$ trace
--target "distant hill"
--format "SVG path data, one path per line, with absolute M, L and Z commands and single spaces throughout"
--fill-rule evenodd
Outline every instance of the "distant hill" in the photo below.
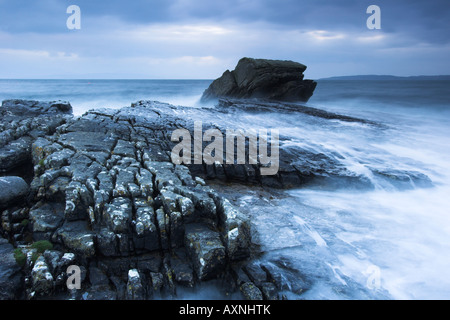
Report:
M 412 76 L 404 77 L 388 75 L 356 75 L 354 76 L 340 76 L 325 78 L 317 79 L 320 80 L 377 80 L 381 81 L 390 80 L 450 80 L 450 75 L 445 75 L 423 76 Z

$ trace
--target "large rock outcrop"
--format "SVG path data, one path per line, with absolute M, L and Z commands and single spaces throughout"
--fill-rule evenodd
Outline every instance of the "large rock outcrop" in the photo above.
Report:
M 312 80 L 304 80 L 303 72 L 308 68 L 303 64 L 291 61 L 273 60 L 246 58 L 242 58 L 238 63 L 234 71 L 227 70 L 220 78 L 216 79 L 204 93 L 201 100 L 204 102 L 219 98 L 262 98 L 271 100 L 288 101 L 297 101 L 306 102 L 313 94 L 317 83 Z
M 250 257 L 251 241 L 250 224 L 248 219 L 202 180 L 192 176 L 186 166 L 173 164 L 170 159 L 171 142 L 167 137 L 175 128 L 188 126 L 182 119 L 170 116 L 166 119 L 158 109 L 171 111 L 171 106 L 158 103 L 141 103 L 119 110 L 102 109 L 89 112 L 79 118 L 61 118 L 61 124 L 55 129 L 32 136 L 33 127 L 26 126 L 20 134 L 30 138 L 27 159 L 32 163 L 34 175 L 30 187 L 19 177 L 0 177 L 0 187 L 21 183 L 17 188 L 0 194 L 0 199 L 6 199 L 0 208 L 0 234 L 16 247 L 17 256 L 27 281 L 21 285 L 20 296 L 27 299 L 44 298 L 55 295 L 67 298 L 71 293 L 66 289 L 67 265 L 61 268 L 63 254 L 73 255 L 72 264 L 84 269 L 88 276 L 82 282 L 83 289 L 72 292 L 79 299 L 142 299 L 160 295 L 176 296 L 178 286 L 192 288 L 208 280 L 214 279 L 229 273 L 229 267 Z M 9 245 L 8 252 L 11 263 L 0 262 L 0 283 L 8 282 L 18 269 L 12 256 L 13 246 Z M 9 124 L 3 119 L 13 119 L 8 106 L 22 108 L 43 105 L 18 100 L 4 103 L 0 120 L 5 127 Z M 15 287 L 0 292 L 0 299 L 12 299 L 16 297 Z M 54 251 L 37 252 L 31 246 L 37 243 L 50 245 Z M 38 114 L 43 121 L 56 115 L 49 110 Z M 14 120 L 24 122 L 26 118 L 26 112 Z M 29 201 L 17 201 L 26 195 Z
M 245 299 L 277 299 L 285 291 L 299 292 L 304 289 L 285 284 L 285 274 L 294 279 L 300 278 L 282 263 L 278 266 L 254 262 L 260 251 L 252 236 L 254 232 L 249 215 L 224 194 L 214 181 L 237 182 L 255 186 L 286 188 L 314 185 L 340 188 L 344 185 L 369 188 L 374 187 L 365 175 L 349 170 L 340 157 L 289 143 L 289 136 L 280 136 L 279 172 L 273 176 L 261 175 L 262 164 L 229 164 L 217 161 L 212 164 L 174 164 L 170 155 L 176 143 L 170 138 L 176 129 L 195 128 L 194 121 L 207 119 L 202 127 L 202 137 L 205 130 L 214 129 L 226 134 L 226 127 L 235 128 L 236 120 L 254 114 L 302 115 L 319 119 L 321 123 L 337 121 L 375 127 L 378 123 L 289 103 L 230 99 L 221 99 L 215 108 L 188 108 L 151 101 L 139 101 L 119 110 L 105 109 L 92 110 L 77 118 L 71 117 L 69 105 L 16 100 L 6 101 L 0 109 L 0 124 L 10 132 L 1 136 L 0 156 L 6 154 L 15 139 L 26 138 L 29 144 L 21 149 L 32 168 L 31 186 L 18 177 L 0 177 L 0 227 L 0 300 L 17 298 L 32 299 L 60 298 L 95 299 L 143 299 L 180 297 L 185 291 L 200 288 L 205 282 L 220 283 L 220 289 L 228 294 L 238 292 Z M 366 167 L 376 176 L 399 187 L 432 185 L 431 179 L 421 173 L 381 166 L 377 168 Z M 74 265 L 80 268 L 80 289 L 67 289 L 68 267 Z M 19 108 L 29 112 L 14 114 Z M 238 185 L 232 192 L 242 192 Z M 39 111 L 39 106 L 50 106 Z

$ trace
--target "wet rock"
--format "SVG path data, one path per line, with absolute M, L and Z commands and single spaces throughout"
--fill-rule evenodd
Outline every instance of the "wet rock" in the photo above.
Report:
M 249 277 L 253 283 L 255 283 L 259 288 L 264 282 L 268 281 L 266 272 L 262 269 L 259 263 L 255 261 L 248 264 L 244 267 L 244 269 L 246 273 Z
M 161 248 L 164 250 L 168 250 L 170 246 L 169 234 L 170 230 L 170 224 L 169 217 L 164 211 L 162 208 L 156 210 L 156 221 L 158 226 L 160 238 Z
M 125 281 L 118 277 L 113 275 L 113 276 L 110 277 L 110 279 L 114 287 L 116 295 L 116 299 L 119 300 L 125 300 L 126 298 L 126 291 L 127 287 Z
M 100 286 L 101 287 L 95 286 L 91 286 L 84 295 L 83 298 L 85 300 L 101 300 L 99 301 L 117 300 L 118 298 L 118 290 L 113 290 L 108 287 Z
M 242 260 L 250 256 L 250 251 L 251 241 L 250 224 L 249 219 L 231 205 L 228 199 L 216 196 L 215 199 L 217 204 L 219 219 L 223 235 L 224 242 L 226 246 L 228 257 L 232 260 Z
M 161 266 L 162 260 L 160 253 L 161 252 L 155 251 L 154 251 L 150 253 L 145 253 L 138 256 L 137 257 L 136 263 L 137 269 L 146 274 L 148 273 L 155 272 L 159 272 Z
M 184 250 L 177 250 L 170 258 L 170 262 L 171 268 L 173 272 L 175 282 L 184 286 L 190 288 L 194 287 L 195 283 L 194 275 L 193 270 L 189 262 L 189 260 Z
M 274 284 L 279 291 L 289 291 L 297 295 L 301 294 L 310 289 L 312 285 L 310 279 L 307 279 L 298 269 L 288 257 L 279 256 L 269 262 L 265 262 L 259 266 L 266 272 L 268 281 Z
M 183 184 L 178 177 L 174 172 L 174 165 L 169 162 L 156 162 L 153 161 L 145 163 L 146 167 L 155 177 L 155 186 L 160 192 L 164 188 L 172 186 L 180 186 Z
M 99 253 L 106 257 L 115 256 L 119 255 L 119 250 L 117 246 L 116 234 L 108 229 L 107 228 L 103 228 L 98 232 L 97 237 L 97 246 Z
M 127 299 L 130 300 L 141 300 L 145 299 L 145 295 L 144 288 L 141 281 L 141 277 L 137 269 L 132 269 L 128 271 L 127 293 Z
M 134 158 L 135 156 L 135 152 L 136 152 L 134 144 L 130 142 L 122 140 L 118 140 L 118 141 L 112 153 L 115 155 L 118 155 L 124 157 L 129 157 Z
M 30 161 L 30 154 L 32 138 L 28 137 L 21 137 L 11 142 L 4 147 L 0 148 L 0 172 L 7 172 L 17 167 L 21 166 Z
M 32 280 L 32 286 L 33 290 L 39 295 L 47 295 L 53 290 L 54 286 L 54 279 L 44 258 L 44 256 L 40 256 L 36 261 L 33 268 L 31 272 Z
M 33 236 L 34 240 L 38 241 L 41 240 L 50 240 L 53 233 L 62 223 L 64 219 L 64 205 L 57 203 L 44 203 L 40 202 L 34 207 L 30 211 L 29 216 L 32 224 Z
M 246 282 L 240 286 L 240 290 L 243 296 L 246 300 L 263 300 L 263 295 L 260 290 L 254 283 L 250 282 Z
M 30 190 L 28 185 L 22 178 L 13 176 L 7 177 L 0 177 L 0 208 L 5 208 L 11 205 L 19 202 L 24 201 Z
M 72 114 L 72 108 L 69 102 L 65 101 L 42 101 L 28 100 L 13 99 L 9 100 L 4 100 L 2 103 L 2 108 L 6 109 L 14 114 L 19 115 L 32 115 L 61 113 L 64 114 Z
M 209 229 L 207 226 L 200 224 L 191 224 L 186 225 L 185 242 L 185 246 L 192 262 L 193 262 L 194 268 L 199 279 L 204 280 L 216 277 L 224 269 L 226 262 L 226 251 L 221 241 L 219 233 Z
M 216 227 L 218 222 L 218 218 L 216 205 L 213 199 L 209 195 L 208 190 L 204 190 L 202 186 L 197 186 L 194 188 L 188 188 L 183 186 L 173 188 L 174 192 L 183 196 L 190 199 L 194 205 L 194 212 L 191 214 L 187 214 L 188 221 L 196 222 L 201 221 L 209 223 L 214 227 Z
M 425 188 L 432 187 L 433 183 L 429 177 L 422 173 L 415 171 L 400 170 L 392 169 L 388 169 L 370 168 L 375 175 L 382 178 L 387 180 L 391 184 L 400 189 L 413 189 L 417 187 L 421 188 Z
M 89 268 L 89 280 L 92 286 L 101 286 L 108 287 L 109 285 L 109 279 L 99 268 L 92 266 L 90 267 Z
M 149 202 L 143 199 L 139 200 L 134 200 L 134 204 L 136 212 L 135 228 L 135 232 L 137 236 L 134 239 L 136 249 L 145 249 L 149 251 L 159 250 L 159 236 L 158 231 L 155 225 L 155 213 Z
M 170 239 L 171 247 L 174 248 L 182 247 L 184 244 L 184 238 L 185 228 L 181 213 L 176 211 L 170 213 L 169 217 L 170 223 Z
M 127 274 L 130 269 L 135 267 L 133 261 L 128 257 L 103 257 L 97 261 L 99 268 L 108 272 L 109 275 L 113 275 L 119 277 L 124 277 L 124 275 L 126 279 Z
M 316 82 L 311 80 L 303 80 L 303 73 L 307 67 L 297 62 L 288 61 L 246 58 L 242 58 L 238 63 L 235 69 L 231 72 L 227 70 L 219 79 L 215 80 L 205 92 L 202 97 L 202 101 L 223 97 L 246 98 L 264 98 L 273 100 L 288 101 L 308 101 L 314 91 L 316 86 Z
M 72 113 L 72 108 L 68 102 L 47 102 L 23 100 L 4 100 L 0 109 L 0 149 L 0 172 L 8 172 L 24 166 L 31 162 L 31 146 L 35 139 L 54 132 L 57 127 L 65 122 Z
M 103 271 L 96 267 L 91 265 L 89 268 L 89 280 L 91 287 L 87 291 L 88 295 L 85 296 L 85 300 L 116 300 L 118 295 L 115 290 L 112 289 L 110 285 L 109 279 Z
M 110 153 L 116 141 L 112 138 L 100 132 L 90 132 L 87 135 L 86 132 L 69 132 L 64 134 L 59 137 L 58 142 L 64 146 L 70 149 L 75 150 L 81 153 L 102 152 Z
M 51 155 L 46 158 L 45 162 L 45 166 L 48 168 L 60 168 L 68 164 L 70 158 L 74 155 L 75 151 L 68 149 L 63 149 L 60 151 L 58 151 L 51 154 Z
M 278 291 L 278 290 L 275 284 L 271 282 L 265 282 L 261 284 L 261 291 L 265 300 L 279 300 Z
M 61 243 L 69 250 L 84 258 L 95 256 L 94 235 L 90 230 L 86 221 L 80 221 L 68 222 L 66 221 L 61 228 L 60 228 L 55 232 L 56 236 L 56 240 Z
M 0 237 L 0 300 L 11 300 L 16 299 L 20 297 L 20 291 L 22 287 L 22 278 L 21 269 L 17 263 L 14 257 L 14 250 L 13 245 L 9 244 L 7 240 Z
M 131 202 L 128 198 L 118 197 L 120 198 L 115 198 L 112 202 L 105 207 L 104 220 L 108 225 L 108 226 L 115 234 L 122 233 L 127 233 L 129 229 L 129 224 L 131 220 L 132 215 L 132 211 Z
M 163 273 L 156 272 L 152 272 L 150 273 L 151 281 L 151 288 L 153 292 L 153 294 L 159 294 L 164 284 L 164 278 L 162 274 Z

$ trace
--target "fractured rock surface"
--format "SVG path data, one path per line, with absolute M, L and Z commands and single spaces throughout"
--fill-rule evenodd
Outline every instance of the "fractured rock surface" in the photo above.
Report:
M 110 298 L 143 299 L 152 297 L 156 291 L 167 291 L 174 296 L 178 285 L 192 287 L 204 280 L 216 278 L 225 271 L 231 261 L 239 261 L 249 257 L 251 243 L 249 225 L 245 220 L 231 223 L 222 217 L 230 216 L 234 220 L 244 219 L 213 190 L 206 186 L 197 184 L 185 166 L 171 164 L 167 134 L 173 128 L 162 119 L 159 114 L 146 106 L 134 106 L 120 110 L 100 110 L 89 112 L 79 119 L 67 120 L 51 134 L 42 135 L 30 142 L 30 158 L 33 163 L 35 176 L 31 184 L 31 203 L 26 216 L 30 221 L 27 227 L 32 237 L 31 242 L 50 241 L 58 252 L 75 255 L 76 260 L 72 263 L 82 265 L 90 275 L 87 283 L 87 298 Z M 31 282 L 28 291 L 32 297 L 40 297 L 64 290 L 64 281 L 59 281 L 59 288 L 45 255 L 40 255 L 35 262 L 29 262 Z M 14 237 L 12 230 L 8 235 Z
M 369 121 L 285 103 L 238 100 L 221 100 L 216 109 L 190 109 L 152 101 L 140 101 L 119 110 L 104 109 L 92 110 L 78 118 L 71 117 L 71 104 L 13 100 L 8 100 L 0 109 L 2 132 L 0 139 L 1 170 L 5 174 L 29 161 L 33 174 L 28 184 L 19 177 L 0 177 L 2 204 L 0 253 L 2 257 L 0 267 L 0 299 L 58 297 L 84 299 L 143 299 L 176 297 L 181 288 L 195 288 L 210 280 L 226 279 L 224 289 L 241 292 L 241 297 L 249 299 L 279 299 L 279 291 L 287 290 L 299 292 L 305 288 L 287 288 L 279 270 L 267 265 L 257 265 L 251 261 L 257 253 L 251 238 L 251 225 L 248 217 L 207 183 L 213 179 L 279 188 L 299 187 L 312 182 L 324 180 L 350 181 L 358 186 L 371 187 L 364 176 L 351 172 L 336 158 L 286 143 L 280 145 L 280 168 L 275 176 L 261 176 L 261 164 L 172 164 L 171 151 L 175 143 L 170 140 L 175 129 L 192 128 L 195 119 L 214 119 L 203 128 L 225 132 L 224 124 L 218 125 L 224 114 L 234 119 L 239 113 L 285 112 L 299 112 L 316 118 L 378 125 Z M 412 182 L 422 186 L 432 185 L 430 179 L 421 173 L 385 168 L 368 168 L 374 174 L 403 186 Z M 66 287 L 66 268 L 71 265 L 81 266 L 82 290 L 69 291 Z M 42 253 L 29 245 L 43 240 L 54 247 Z M 21 268 L 14 262 L 14 246 L 23 254 Z

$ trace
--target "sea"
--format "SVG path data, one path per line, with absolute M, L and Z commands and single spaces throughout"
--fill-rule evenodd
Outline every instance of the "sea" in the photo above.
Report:
M 289 138 L 290 144 L 339 159 L 349 171 L 367 177 L 374 187 L 360 190 L 343 185 L 342 188 L 303 188 L 279 191 L 272 195 L 248 188 L 233 197 L 233 202 L 250 216 L 256 240 L 264 253 L 258 262 L 283 271 L 281 275 L 288 299 L 392 299 L 397 300 L 450 299 L 450 81 L 432 80 L 318 80 L 317 90 L 306 105 L 332 112 L 369 120 L 380 125 L 335 120 L 319 119 L 307 115 L 278 113 L 266 114 L 253 113 L 239 118 L 227 117 L 222 113 L 214 120 L 226 125 L 245 127 L 254 126 L 279 129 L 281 135 Z M 88 110 L 102 107 L 121 108 L 139 100 L 154 100 L 192 108 L 191 117 L 195 117 L 201 95 L 213 80 L 0 80 L 0 99 L 65 100 L 72 104 L 75 115 L 80 116 Z M 432 180 L 432 187 L 416 186 L 412 180 L 406 187 L 399 187 L 375 176 L 369 168 L 391 169 L 424 174 Z M 207 298 L 215 297 L 209 288 L 205 292 L 188 298 Z

